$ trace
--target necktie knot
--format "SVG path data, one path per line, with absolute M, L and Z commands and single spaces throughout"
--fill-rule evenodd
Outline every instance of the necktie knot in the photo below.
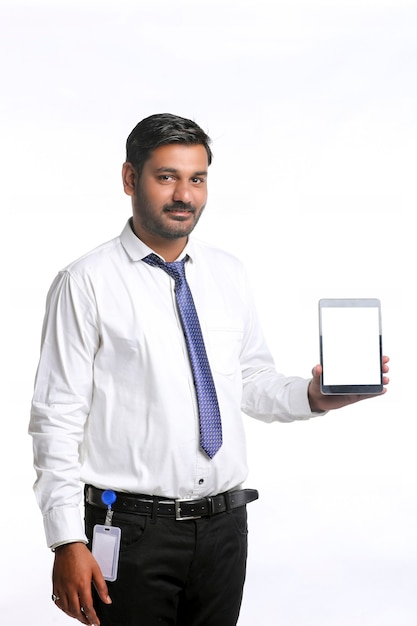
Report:
M 162 269 L 175 280 L 176 285 L 180 285 L 185 279 L 185 262 L 189 259 L 187 254 L 181 261 L 169 262 L 165 262 L 157 255 L 153 253 L 143 259 L 144 262 L 152 266 L 160 267 Z

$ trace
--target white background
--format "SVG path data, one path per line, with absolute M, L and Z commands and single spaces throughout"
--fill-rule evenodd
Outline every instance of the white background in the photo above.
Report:
M 86 251 L 119 233 L 130 213 L 129 199 L 122 192 L 120 173 L 126 136 L 138 121 L 149 114 L 167 111 L 195 119 L 213 138 L 214 161 L 209 173 L 210 201 L 196 232 L 197 237 L 227 248 L 243 259 L 250 273 L 263 326 L 280 371 L 307 376 L 318 359 L 317 301 L 329 297 L 380 297 L 382 304 L 384 352 L 391 357 L 391 382 L 388 394 L 305 423 L 264 425 L 246 417 L 251 471 L 246 486 L 259 488 L 262 498 L 250 506 L 250 553 L 246 589 L 239 626 L 415 626 L 417 622 L 417 485 L 415 451 L 415 192 L 417 164 L 417 4 L 410 0 L 136 0 L 6 1 L 0 2 L 0 195 L 2 218 L 1 257 L 1 388 L 2 410 L 1 466 L 1 570 L 0 617 L 2 624 L 48 626 L 72 623 L 49 600 L 52 556 L 45 546 L 41 518 L 31 489 L 34 477 L 27 426 L 46 292 L 58 269 Z

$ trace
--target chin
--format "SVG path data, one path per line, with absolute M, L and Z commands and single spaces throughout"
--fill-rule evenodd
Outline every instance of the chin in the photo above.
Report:
M 179 230 L 175 231 L 167 231 L 163 233 L 159 233 L 165 238 L 168 239 L 172 239 L 172 240 L 186 237 L 193 231 L 194 227 L 194 226 L 191 228 L 184 229 L 180 231 Z

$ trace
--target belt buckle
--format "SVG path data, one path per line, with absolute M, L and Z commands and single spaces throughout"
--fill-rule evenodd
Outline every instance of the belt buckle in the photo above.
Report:
M 186 516 L 181 514 L 181 504 L 184 502 L 191 502 L 191 500 L 187 499 L 177 499 L 173 502 L 175 502 L 175 517 L 176 521 L 180 521 L 191 520 L 199 519 L 203 516 L 201 515 L 190 515 Z

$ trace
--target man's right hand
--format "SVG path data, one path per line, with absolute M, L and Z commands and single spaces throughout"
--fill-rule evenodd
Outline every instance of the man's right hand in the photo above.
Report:
M 55 560 L 53 570 L 53 593 L 57 598 L 55 604 L 69 616 L 78 619 L 82 624 L 99 626 L 100 622 L 93 607 L 92 590 L 93 583 L 102 601 L 106 604 L 111 604 L 111 600 L 108 594 L 108 589 L 98 564 L 85 544 L 77 542 L 59 546 L 55 552 Z

